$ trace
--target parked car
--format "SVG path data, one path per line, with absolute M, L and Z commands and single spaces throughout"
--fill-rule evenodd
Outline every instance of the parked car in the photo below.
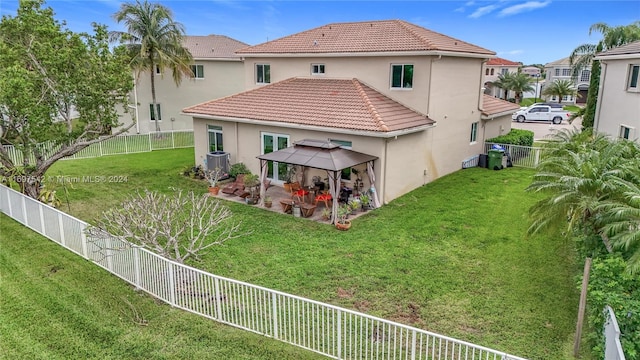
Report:
M 519 109 L 526 109 L 535 106 L 550 106 L 550 107 L 555 109 L 557 108 L 562 109 L 563 107 L 563 105 L 558 103 L 535 103 L 527 107 L 522 107 Z
M 518 111 L 512 114 L 512 119 L 518 122 L 533 121 L 542 121 L 551 122 L 554 124 L 560 124 L 563 120 L 567 120 L 571 115 L 571 113 L 567 112 L 560 108 L 553 108 L 547 105 L 540 105 L 538 106 L 532 106 Z

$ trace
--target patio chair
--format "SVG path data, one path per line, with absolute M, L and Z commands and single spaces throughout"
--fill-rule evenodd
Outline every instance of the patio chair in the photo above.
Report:
M 300 187 L 299 183 L 293 183 L 290 188 L 291 190 L 291 196 L 292 200 L 296 199 L 301 202 L 305 202 L 304 201 L 305 196 L 309 194 L 309 191 L 306 190 Z
M 231 183 L 230 183 L 221 189 L 221 192 L 227 194 L 234 194 L 239 195 L 235 193 L 238 192 L 243 192 L 245 187 L 244 184 L 244 174 L 238 174 L 235 181 Z
M 332 199 L 332 195 L 327 192 L 322 193 L 317 195 L 314 199 L 314 205 L 317 205 L 319 201 L 325 202 L 324 203 L 326 208 L 329 208 L 329 201 L 333 200 Z

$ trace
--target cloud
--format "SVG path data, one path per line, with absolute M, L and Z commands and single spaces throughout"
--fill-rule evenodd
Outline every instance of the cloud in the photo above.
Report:
M 530 1 L 520 4 L 507 7 L 503 9 L 498 13 L 498 17 L 502 17 L 509 16 L 521 13 L 530 11 L 548 6 L 552 2 L 549 0 L 544 1 Z
M 474 11 L 470 16 L 469 14 L 469 18 L 478 18 L 485 15 L 490 13 L 494 10 L 498 8 L 498 5 L 488 5 L 479 8 Z
M 465 7 L 463 6 L 464 7 L 459 7 L 455 9 L 454 8 L 454 12 L 463 12 L 465 11 Z
M 472 1 L 467 1 L 465 4 L 465 6 L 471 6 L 475 4 L 475 1 L 471 0 Z
M 524 50 L 520 49 L 515 49 L 517 50 L 502 51 L 498 51 L 497 54 L 498 55 L 502 56 L 505 55 L 518 55 L 524 53 Z

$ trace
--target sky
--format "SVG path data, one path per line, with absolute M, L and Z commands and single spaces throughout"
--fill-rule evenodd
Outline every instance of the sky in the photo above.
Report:
M 429 1 L 276 1 L 257 0 L 251 1 L 219 0 L 157 0 L 173 11 L 174 19 L 185 26 L 187 35 L 203 35 L 214 34 L 225 35 L 252 45 L 275 39 L 330 23 L 392 19 L 401 19 L 440 33 L 492 50 L 500 57 L 526 64 L 545 64 L 568 56 L 575 47 L 585 43 L 597 43 L 600 39 L 598 32 L 589 36 L 589 28 L 593 23 L 603 22 L 611 26 L 626 25 L 640 20 L 640 0 L 613 1 L 567 0 Z M 46 5 L 52 7 L 58 20 L 65 21 L 68 28 L 75 32 L 91 31 L 91 22 L 108 25 L 109 30 L 125 30 L 123 25 L 115 23 L 111 17 L 123 1 L 117 0 L 48 0 Z M 19 1 L 0 0 L 0 15 L 15 16 Z

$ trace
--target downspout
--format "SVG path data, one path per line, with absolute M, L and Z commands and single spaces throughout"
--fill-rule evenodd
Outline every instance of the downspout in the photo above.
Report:
M 138 107 L 137 87 L 137 80 L 135 76 L 135 73 L 133 73 L 134 83 L 133 91 L 134 91 L 135 114 L 136 128 L 136 133 L 139 134 L 140 132 L 140 127 Z
M 432 83 L 433 63 L 436 61 L 440 60 L 442 57 L 442 55 L 438 55 L 438 56 L 437 60 L 432 57 L 430 59 L 429 73 L 428 82 L 428 93 L 427 102 L 426 115 L 430 117 L 430 106 L 431 100 L 430 102 L 432 91 Z
M 478 100 L 478 108 L 480 112 L 484 111 L 483 104 L 483 100 L 482 102 L 484 91 L 483 74 L 483 70 L 486 63 L 490 59 L 483 59 L 480 70 L 480 92 Z
M 382 170 L 384 174 L 381 196 L 380 200 L 382 204 L 386 204 L 385 197 L 386 199 L 386 189 L 388 180 L 387 177 L 387 173 L 388 151 L 388 143 L 389 139 L 385 137 L 384 142 L 385 140 L 384 153 L 384 159 L 383 168 Z
M 235 152 L 236 156 L 235 161 L 237 164 L 239 161 L 239 156 L 238 158 L 239 152 L 238 154 L 239 148 L 239 141 L 238 126 L 238 122 L 234 122 L 235 126 L 235 135 L 236 139 L 235 140 Z M 263 150 L 259 151 L 262 152 L 262 151 Z
M 596 115 L 594 121 L 594 128 L 597 133 L 598 127 L 599 126 L 602 101 L 604 84 L 603 80 L 606 79 L 607 64 L 606 61 L 600 60 L 601 70 L 598 92 L 596 107 Z M 604 67 L 604 69 L 601 68 Z

